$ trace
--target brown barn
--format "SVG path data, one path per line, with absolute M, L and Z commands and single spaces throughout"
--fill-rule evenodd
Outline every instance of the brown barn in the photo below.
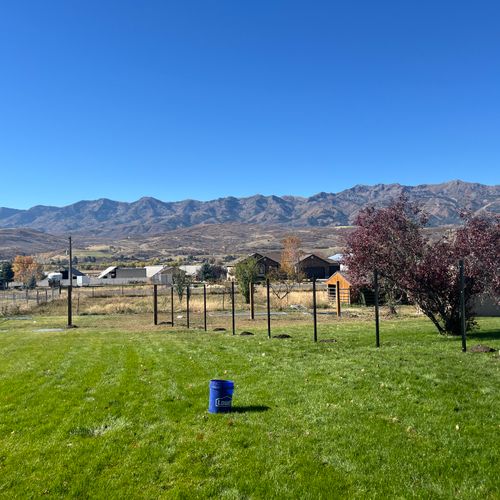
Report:
M 340 271 L 336 271 L 326 282 L 328 289 L 328 295 L 329 301 L 335 302 L 337 297 L 337 281 L 339 284 L 340 302 L 346 304 L 351 305 L 351 284 L 349 280 Z

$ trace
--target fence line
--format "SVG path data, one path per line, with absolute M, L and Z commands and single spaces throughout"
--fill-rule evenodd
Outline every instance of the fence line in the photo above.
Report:
M 38 288 L 36 289 L 27 289 L 23 290 L 13 289 L 0 290 L 0 314 L 5 315 L 15 312 L 21 309 L 30 309 L 36 306 L 51 302 L 60 298 L 60 290 L 52 288 Z

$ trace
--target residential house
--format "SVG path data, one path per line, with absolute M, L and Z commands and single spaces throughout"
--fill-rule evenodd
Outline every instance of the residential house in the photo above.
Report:
M 173 274 L 174 268 L 170 266 L 158 265 L 153 266 L 146 266 L 146 275 L 149 281 L 154 284 L 173 285 Z
M 234 280 L 235 276 L 234 274 L 236 265 L 241 262 L 245 261 L 252 258 L 256 260 L 257 264 L 258 273 L 257 280 L 262 280 L 272 271 L 278 270 L 280 266 L 278 261 L 268 256 L 256 252 L 246 256 L 242 257 L 231 263 L 227 265 L 227 280 Z
M 307 279 L 326 279 L 336 272 L 340 270 L 340 264 L 328 258 L 320 257 L 319 255 L 310 253 L 301 256 L 297 264 L 298 270 L 302 272 Z

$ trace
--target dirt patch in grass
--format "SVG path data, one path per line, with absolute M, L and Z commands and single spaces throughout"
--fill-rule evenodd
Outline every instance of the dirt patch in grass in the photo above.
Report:
M 473 346 L 469 349 L 470 352 L 475 353 L 485 353 L 496 352 L 496 349 L 490 347 L 485 345 L 477 344 L 479 345 Z
M 246 331 L 244 331 L 240 333 L 240 336 L 253 336 L 254 334 L 252 332 Z
M 277 334 L 279 335 L 274 335 L 273 338 L 280 339 L 284 339 L 293 338 L 290 335 L 286 334 Z

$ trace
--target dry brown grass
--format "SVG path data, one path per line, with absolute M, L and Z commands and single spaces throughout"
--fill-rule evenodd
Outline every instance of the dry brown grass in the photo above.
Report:
M 73 310 L 75 315 L 98 315 L 102 316 L 119 315 L 145 315 L 151 321 L 153 310 L 153 296 L 134 296 L 118 295 L 109 297 L 93 296 L 88 291 L 75 289 L 73 300 Z M 293 290 L 287 297 L 280 299 L 271 292 L 271 308 L 273 312 L 286 313 L 286 315 L 273 315 L 273 322 L 311 322 L 312 292 L 303 290 Z M 342 320 L 363 320 L 372 321 L 374 316 L 373 307 L 352 306 L 342 305 L 342 319 L 336 318 L 335 304 L 329 302 L 326 290 L 317 291 L 318 319 L 320 323 Z M 230 323 L 231 298 L 229 293 L 215 293 L 209 289 L 207 296 L 207 308 L 209 323 L 224 326 Z M 193 289 L 190 301 L 190 313 L 192 325 L 203 323 L 203 300 L 202 289 Z M 65 315 L 67 310 L 66 293 L 60 299 L 40 306 L 30 311 L 45 315 Z M 160 321 L 169 321 L 171 316 L 171 301 L 170 290 L 163 288 L 159 291 L 158 306 Z M 266 302 L 266 291 L 264 287 L 257 287 L 255 293 L 255 309 L 258 320 L 262 320 L 267 309 Z M 236 294 L 235 308 L 238 314 L 236 322 L 243 324 L 250 315 L 250 306 L 244 303 L 243 296 Z M 186 323 L 186 297 L 180 302 L 176 294 L 174 297 L 174 317 L 176 323 Z M 419 317 L 422 313 L 410 306 L 399 308 L 398 314 L 400 318 Z M 20 308 L 12 313 L 27 313 L 30 309 L 19 304 Z M 389 317 L 388 308 L 381 307 L 381 317 Z

